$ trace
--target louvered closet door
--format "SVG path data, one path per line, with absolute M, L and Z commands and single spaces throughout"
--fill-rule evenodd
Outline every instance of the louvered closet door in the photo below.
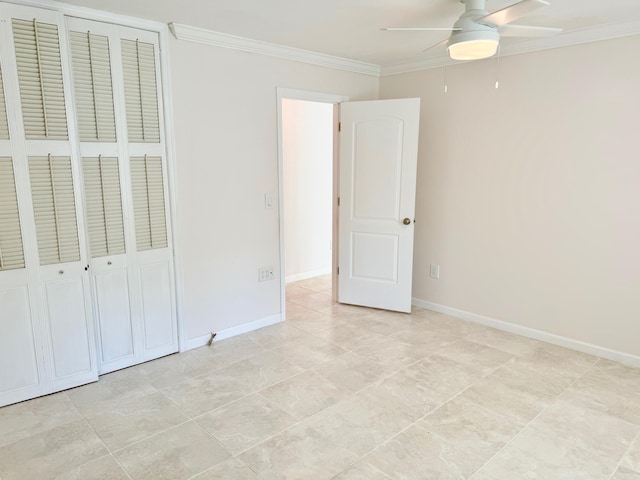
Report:
M 37 317 L 33 307 L 36 302 L 33 293 L 35 289 L 30 284 L 26 258 L 22 214 L 25 205 L 20 201 L 17 181 L 20 176 L 19 164 L 14 161 L 10 135 L 5 90 L 5 58 L 9 57 L 7 45 L 0 45 L 0 333 L 0 383 L 0 407 L 43 394 L 42 358 L 38 355 L 35 336 Z
M 175 288 L 169 210 L 167 173 L 165 159 L 165 149 L 162 126 L 162 110 L 157 35 L 125 29 L 120 29 L 120 46 L 122 53 L 122 74 L 125 100 L 127 133 L 126 137 L 130 171 L 130 183 L 134 224 L 133 228 L 137 277 L 140 285 L 139 300 L 142 309 L 144 358 L 149 359 L 177 350 L 177 324 L 175 310 Z
M 7 368 L 0 368 L 0 406 L 16 402 L 42 394 L 41 375 L 34 340 L 34 329 L 31 304 L 31 292 L 26 267 L 14 169 L 12 158 L 8 156 L 0 156 L 0 332 L 0 364 Z M 0 151 L 6 153 L 10 148 L 8 140 L 8 131 L 0 129 Z M 6 118 L 4 108 L 0 114 Z M 0 117 L 0 128 L 3 121 Z
M 172 239 L 158 39 L 157 33 L 63 16 L 52 9 L 41 9 L 0 2 L 0 364 L 13 366 L 0 369 L 0 406 L 97 380 L 99 366 L 103 373 L 178 351 Z
M 91 257 L 91 269 L 98 321 L 100 372 L 105 373 L 177 351 L 177 323 L 175 314 L 173 260 L 169 246 L 168 213 L 165 208 L 166 177 L 163 163 L 164 145 L 160 131 L 161 107 L 159 100 L 159 77 L 157 73 L 157 36 L 148 32 L 138 32 L 113 25 L 68 18 L 74 77 L 74 91 L 82 157 L 87 220 Z M 150 171 L 144 175 L 144 181 L 151 180 L 151 189 L 144 184 L 144 199 L 153 201 L 151 208 L 140 205 L 140 181 L 138 164 L 132 154 L 139 151 L 143 160 L 148 153 Z M 151 223 L 154 229 L 148 236 L 147 244 L 137 247 L 139 231 L 151 232 Z M 135 34 L 135 39 L 121 38 L 125 35 Z M 163 227 L 157 226 L 160 215 Z
M 85 208 L 91 260 L 90 272 L 95 300 L 94 309 L 97 319 L 99 372 L 106 373 L 138 363 L 136 351 L 136 328 L 131 308 L 129 261 L 127 254 L 125 232 L 125 219 L 123 207 L 120 151 L 117 142 L 118 138 L 115 113 L 111 39 L 117 26 L 71 19 L 68 22 L 74 85 L 74 93 L 83 169 Z
M 138 363 L 135 348 L 135 329 L 131 312 L 130 285 L 128 261 L 126 250 L 118 157 L 83 157 L 83 168 L 88 228 L 91 256 L 91 267 L 96 303 L 95 308 L 98 320 L 100 373 L 106 373 Z
M 54 12 L 19 6 L 5 7 L 7 18 L 3 28 L 9 28 L 13 45 L 12 54 L 15 95 L 6 98 L 15 98 L 18 121 L 16 127 L 17 137 L 13 143 L 17 153 L 15 157 L 25 171 L 23 181 L 30 197 L 31 217 L 20 215 L 31 225 L 35 239 L 34 266 L 38 271 L 42 327 L 36 334 L 43 337 L 44 352 L 48 378 L 47 390 L 54 391 L 97 380 L 97 367 L 90 298 L 90 284 L 85 268 L 87 264 L 86 242 L 80 192 L 79 160 L 70 141 L 70 76 L 65 28 L 61 28 L 63 17 Z

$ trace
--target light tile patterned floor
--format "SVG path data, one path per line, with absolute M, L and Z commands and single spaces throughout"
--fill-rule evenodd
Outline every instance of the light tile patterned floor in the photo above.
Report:
M 131 479 L 266 480 L 270 479 L 409 480 L 430 479 L 515 480 L 519 479 L 640 480 L 640 370 L 420 309 L 406 315 L 330 303 L 328 278 L 315 278 L 287 286 L 288 321 L 179 355 L 174 355 L 104 376 L 97 383 L 0 409 L 0 479 L 118 480 Z

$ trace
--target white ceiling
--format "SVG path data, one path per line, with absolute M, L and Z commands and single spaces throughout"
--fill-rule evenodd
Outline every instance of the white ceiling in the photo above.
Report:
M 430 56 L 442 56 L 443 52 L 433 51 L 423 53 L 424 49 L 446 38 L 447 32 L 386 32 L 379 29 L 386 26 L 451 26 L 464 9 L 459 0 L 175 0 L 64 0 L 68 3 L 167 23 L 173 22 L 268 42 L 386 66 L 418 60 Z M 563 28 L 567 33 L 607 25 L 640 20 L 640 0 L 548 0 L 553 4 L 513 23 Z M 505 7 L 517 0 L 487 0 L 487 10 L 492 11 Z M 505 45 L 523 40 L 509 38 L 502 41 Z

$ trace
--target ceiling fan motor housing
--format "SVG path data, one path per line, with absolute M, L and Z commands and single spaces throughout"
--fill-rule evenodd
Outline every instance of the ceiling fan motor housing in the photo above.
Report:
M 455 29 L 451 35 L 448 43 L 448 47 L 451 58 L 459 60 L 470 60 L 490 57 L 496 53 L 500 37 L 496 27 L 489 25 L 476 22 L 476 19 L 483 17 L 487 14 L 484 0 L 464 0 L 465 7 L 465 11 L 458 20 L 453 24 Z

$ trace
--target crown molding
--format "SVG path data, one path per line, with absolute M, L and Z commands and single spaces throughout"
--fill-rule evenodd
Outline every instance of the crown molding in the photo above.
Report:
M 343 70 L 376 77 L 380 77 L 380 66 L 373 64 L 344 58 L 310 51 L 256 40 L 175 23 L 170 23 L 169 28 L 178 40 L 183 40 L 253 53 L 267 55 L 310 64 Z
M 626 22 L 610 24 L 568 32 L 551 37 L 533 39 L 505 45 L 500 48 L 501 57 L 521 54 L 594 42 L 640 34 L 640 19 Z M 468 62 L 453 62 L 444 53 L 441 57 L 432 57 L 381 67 L 381 77 L 452 65 Z
M 382 66 L 374 64 L 241 37 L 171 22 L 168 26 L 177 39 L 283 58 L 290 60 L 342 70 L 377 77 L 381 77 L 452 65 L 451 61 L 446 54 L 434 57 L 432 56 L 402 63 Z M 563 33 L 553 37 L 531 39 L 501 46 L 500 54 L 502 57 L 611 39 L 640 34 L 640 19 L 625 22 L 615 23 Z M 160 22 L 73 5 L 53 0 L 3 0 L 2 3 L 23 5 L 43 8 L 60 12 L 65 15 L 112 23 L 164 33 L 167 29 L 167 25 Z M 456 65 L 467 62 L 455 62 Z

